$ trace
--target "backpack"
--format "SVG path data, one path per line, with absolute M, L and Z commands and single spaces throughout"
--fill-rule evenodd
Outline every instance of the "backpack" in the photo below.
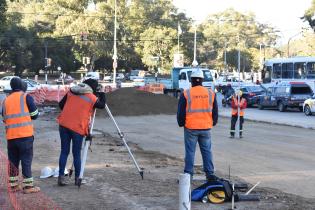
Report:
M 232 184 L 227 180 L 223 179 L 219 179 L 215 181 L 209 181 L 205 183 L 199 187 L 193 190 L 191 194 L 191 200 L 194 201 L 201 201 L 205 199 L 208 199 L 205 201 L 209 201 L 212 203 L 218 204 L 227 201 L 231 201 L 233 195 Z

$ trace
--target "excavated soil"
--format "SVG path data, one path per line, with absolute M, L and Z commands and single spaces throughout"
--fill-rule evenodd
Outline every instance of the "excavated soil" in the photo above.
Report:
M 177 107 L 178 101 L 176 98 L 166 95 L 160 94 L 155 94 L 147 92 L 137 90 L 134 88 L 122 88 L 110 93 L 106 94 L 107 103 L 113 115 L 128 116 L 150 115 L 163 114 L 175 114 L 177 111 Z

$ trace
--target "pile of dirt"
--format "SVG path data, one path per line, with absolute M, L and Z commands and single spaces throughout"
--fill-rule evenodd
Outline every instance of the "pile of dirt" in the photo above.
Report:
M 122 88 L 113 92 L 106 94 L 107 103 L 113 115 L 128 116 L 148 115 L 165 114 L 176 114 L 178 101 L 176 98 L 167 95 L 163 95 L 155 94 L 138 90 L 134 88 Z

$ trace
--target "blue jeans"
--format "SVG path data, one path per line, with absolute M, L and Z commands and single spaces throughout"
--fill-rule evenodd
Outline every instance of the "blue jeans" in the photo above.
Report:
M 72 139 L 72 151 L 74 163 L 75 173 L 75 177 L 79 177 L 81 168 L 81 149 L 84 136 L 81 135 L 71 130 L 61 126 L 59 126 L 59 130 L 61 141 L 61 151 L 59 161 L 59 176 L 63 176 L 67 161 L 68 156 L 70 151 L 70 147 L 71 141 Z
M 205 171 L 207 177 L 214 174 L 214 168 L 212 160 L 211 144 L 211 140 L 210 129 L 206 130 L 193 130 L 185 128 L 184 129 L 185 151 L 185 167 L 184 172 L 189 173 L 192 177 L 194 173 L 194 165 L 195 151 L 197 142 L 198 142 L 200 149 L 203 161 L 203 165 L 204 173 Z
M 32 177 L 32 173 L 31 168 L 33 156 L 33 147 L 34 137 L 32 136 L 30 137 L 21 138 L 9 140 L 7 142 L 8 158 L 13 167 L 10 167 L 10 169 L 9 173 L 11 177 L 16 176 L 18 176 L 19 172 L 19 164 L 21 161 L 22 170 L 22 174 L 24 178 L 30 178 Z

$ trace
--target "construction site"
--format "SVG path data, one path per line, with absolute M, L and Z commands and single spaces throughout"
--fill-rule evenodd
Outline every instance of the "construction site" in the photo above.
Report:
M 24 194 L 20 192 L 11 192 L 8 187 L 7 176 L 7 165 L 5 131 L 1 125 L 0 176 L 0 209 L 153 209 L 178 209 L 178 185 L 179 174 L 183 173 L 184 157 L 183 129 L 178 127 L 176 121 L 177 104 L 178 100 L 174 97 L 137 90 L 136 88 L 122 88 L 106 94 L 107 104 L 116 120 L 139 166 L 144 173 L 142 179 L 137 170 L 112 121 L 105 110 L 97 110 L 93 134 L 94 138 L 88 153 L 84 177 L 85 183 L 79 187 L 74 185 L 74 178 L 67 176 L 69 180 L 69 185 L 65 187 L 58 187 L 56 177 L 40 178 L 41 171 L 45 166 L 54 169 L 58 166 L 60 147 L 60 139 L 56 119 L 60 111 L 57 104 L 40 105 L 40 117 L 35 122 L 35 128 L 34 155 L 32 167 L 35 184 L 41 187 L 41 192 L 34 194 Z M 314 182 L 314 168 L 310 167 L 315 162 L 312 150 L 314 143 L 312 138 L 314 131 L 309 129 L 250 120 L 246 122 L 246 131 L 243 139 L 229 139 L 228 134 L 230 118 L 219 116 L 218 125 L 212 129 L 211 136 L 213 154 L 216 176 L 229 179 L 234 182 L 246 183 L 250 188 L 258 182 L 261 183 L 251 192 L 258 195 L 260 201 L 244 201 L 235 203 L 235 209 L 314 209 L 315 201 L 313 190 Z M 203 183 L 204 176 L 200 154 L 197 151 L 195 166 L 195 175 L 191 186 L 192 190 Z M 231 209 L 231 202 L 226 202 L 219 204 L 192 202 L 191 209 Z M 68 159 L 67 169 L 71 169 L 72 155 Z

